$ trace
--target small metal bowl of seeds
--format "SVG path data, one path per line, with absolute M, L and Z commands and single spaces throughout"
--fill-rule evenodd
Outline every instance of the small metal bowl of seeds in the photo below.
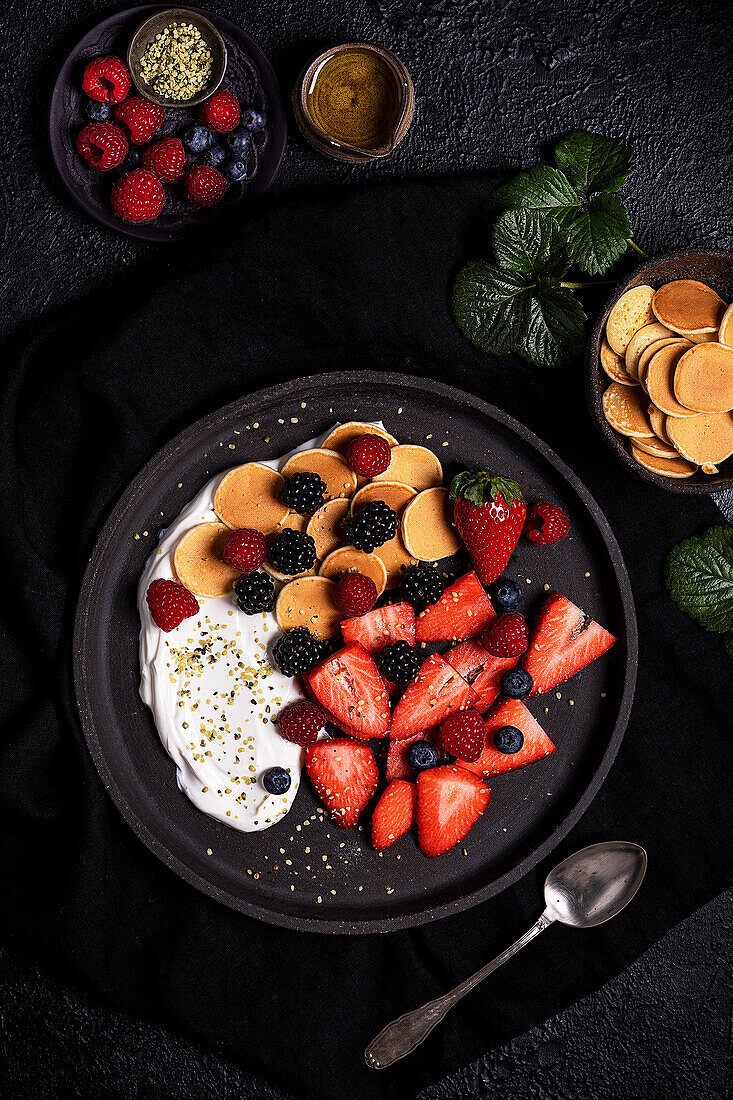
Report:
M 128 49 L 127 63 L 135 86 L 143 97 L 163 107 L 193 107 L 209 98 L 218 88 L 225 74 L 227 63 L 227 52 L 224 40 L 214 25 L 202 15 L 187 9 L 169 9 L 157 13 L 142 23 L 133 36 Z

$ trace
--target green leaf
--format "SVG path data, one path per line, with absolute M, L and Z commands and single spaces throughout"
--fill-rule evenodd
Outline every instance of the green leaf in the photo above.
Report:
M 669 594 L 683 611 L 708 630 L 716 632 L 733 632 L 733 527 L 713 527 L 700 536 L 694 536 L 683 541 L 671 550 L 665 562 L 664 581 Z
M 592 198 L 587 205 L 573 219 L 566 222 L 564 229 L 570 259 L 583 270 L 593 275 L 604 274 L 626 252 L 631 231 L 628 217 L 619 197 L 614 194 L 602 194 Z
M 519 174 L 494 190 L 489 200 L 489 209 L 495 211 L 511 209 L 533 210 L 555 216 L 561 224 L 565 217 L 576 212 L 580 206 L 580 198 L 562 171 L 545 165 L 541 165 Z
M 539 285 L 538 292 L 530 299 L 527 319 L 522 337 L 517 349 L 525 359 L 540 366 L 553 368 L 565 366 L 581 357 L 584 348 L 586 316 L 580 304 L 571 291 L 548 281 Z
M 545 217 L 536 211 L 521 209 L 506 211 L 500 215 L 495 224 L 492 235 L 492 245 L 497 262 L 500 267 L 517 271 L 529 275 L 561 276 L 567 269 L 568 265 L 562 236 L 554 219 Z
M 564 172 L 571 184 L 589 195 L 600 192 L 615 192 L 625 183 L 631 168 L 630 152 L 617 140 L 579 130 L 562 139 L 555 147 L 555 158 L 557 166 Z
M 455 475 L 451 481 L 450 490 L 450 497 L 454 500 L 460 496 L 469 502 L 481 507 L 495 499 L 500 492 L 507 505 L 511 505 L 514 501 L 521 502 L 523 498 L 521 490 L 517 482 L 494 472 L 488 471 L 469 471 L 465 470 Z
M 458 327 L 469 340 L 485 352 L 501 355 L 510 353 L 516 349 L 518 339 L 526 324 L 527 302 L 527 277 L 519 273 L 504 271 L 485 261 L 471 261 L 459 272 L 453 288 L 452 309 Z

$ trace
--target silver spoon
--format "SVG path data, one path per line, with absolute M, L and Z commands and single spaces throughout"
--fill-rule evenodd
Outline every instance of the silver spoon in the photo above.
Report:
M 389 1023 L 366 1048 L 365 1059 L 368 1066 L 375 1069 L 385 1068 L 414 1051 L 459 1000 L 556 920 L 576 928 L 591 928 L 616 916 L 634 897 L 643 880 L 647 865 L 647 854 L 642 847 L 628 841 L 608 841 L 585 847 L 559 863 L 547 876 L 544 888 L 546 909 L 529 930 L 498 956 L 451 991 Z

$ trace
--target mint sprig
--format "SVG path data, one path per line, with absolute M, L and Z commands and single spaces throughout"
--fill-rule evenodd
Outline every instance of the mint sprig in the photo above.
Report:
M 680 609 L 709 631 L 726 634 L 726 648 L 729 656 L 733 657 L 733 527 L 712 527 L 701 535 L 688 538 L 677 545 L 668 554 L 664 569 L 664 582 L 668 592 Z

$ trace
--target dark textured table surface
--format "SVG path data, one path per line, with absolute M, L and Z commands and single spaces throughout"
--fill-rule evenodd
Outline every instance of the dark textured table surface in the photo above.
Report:
M 536 160 L 548 141 L 571 128 L 595 129 L 622 137 L 635 151 L 636 169 L 626 190 L 637 241 L 652 255 L 688 246 L 733 245 L 731 102 L 733 67 L 731 8 L 715 2 L 508 0 L 257 0 L 247 4 L 221 1 L 216 9 L 243 25 L 270 55 L 287 94 L 304 59 L 335 39 L 371 39 L 396 50 L 412 71 L 417 93 L 417 118 L 406 140 L 387 164 L 366 168 L 343 167 L 316 155 L 294 131 L 275 187 L 252 218 L 251 249 L 269 218 L 289 208 L 307 220 L 324 200 L 391 183 L 408 189 L 416 181 L 463 183 L 454 193 L 436 185 L 436 200 L 469 249 L 477 233 L 473 212 L 496 176 Z M 466 1096 L 581 1098 L 650 1097 L 715 1098 L 733 1095 L 733 955 L 733 896 L 728 892 L 704 907 L 608 985 L 543 1025 L 420 1093 L 423 1100 L 454 1100 Z M 68 196 L 53 171 L 45 131 L 50 94 L 58 68 L 77 39 L 113 7 L 79 0 L 39 0 L 31 5 L 6 4 L 0 51 L 6 95 L 0 146 L 2 333 L 11 355 L 73 305 L 88 300 L 90 310 L 137 285 L 158 286 L 203 264 L 221 241 L 215 231 L 206 242 L 169 247 L 144 245 L 92 223 Z M 177 1035 L 119 1013 L 90 990 L 76 989 L 36 966 L 31 951 L 0 950 L 0 1093 L 11 1097 L 70 1096 L 283 1097 L 233 1064 Z M 505 406 L 514 400 L 507 383 Z

